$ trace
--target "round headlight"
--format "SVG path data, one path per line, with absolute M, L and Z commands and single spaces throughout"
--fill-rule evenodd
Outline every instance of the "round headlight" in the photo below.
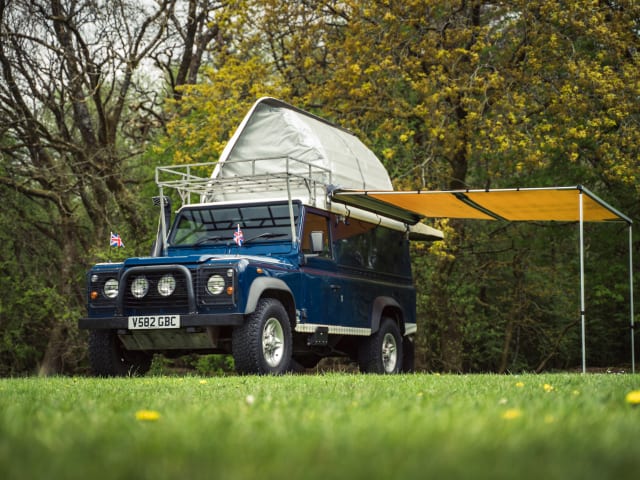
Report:
M 139 299 L 143 297 L 148 293 L 149 285 L 148 280 L 143 276 L 139 276 L 132 281 L 131 288 L 131 292 L 133 296 Z
M 117 297 L 119 284 L 117 279 L 111 278 L 105 282 L 103 289 L 104 295 L 108 298 L 112 299 Z
M 210 276 L 207 282 L 207 289 L 210 294 L 214 295 L 218 295 L 224 291 L 225 285 L 225 279 L 220 275 L 216 274 L 211 276 Z
M 176 282 L 175 278 L 171 275 L 168 274 L 161 277 L 158 283 L 157 288 L 159 293 L 163 296 L 170 296 L 175 290 L 176 286 Z

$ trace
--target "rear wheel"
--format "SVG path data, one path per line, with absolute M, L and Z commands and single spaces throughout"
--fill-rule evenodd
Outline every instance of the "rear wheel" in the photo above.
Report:
M 139 351 L 130 351 L 125 349 L 114 331 L 108 330 L 92 330 L 89 334 L 89 358 L 93 374 L 97 376 L 123 376 L 144 375 L 149 369 L 151 365 L 152 355 Z
M 359 349 L 359 366 L 361 371 L 367 373 L 391 374 L 402 372 L 403 349 L 401 333 L 396 322 L 389 318 L 383 318 L 379 330 L 371 336 L 363 340 Z
M 292 351 L 292 336 L 289 318 L 285 308 L 277 299 L 264 298 L 259 301 L 257 308 L 247 319 L 244 324 L 235 328 L 232 335 L 232 351 L 237 372 L 243 374 L 282 374 L 290 370 Z

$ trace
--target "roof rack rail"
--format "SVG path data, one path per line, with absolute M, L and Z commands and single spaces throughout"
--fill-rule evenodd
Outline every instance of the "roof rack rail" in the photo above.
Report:
M 318 198 L 324 198 L 327 188 L 332 182 L 331 170 L 305 161 L 286 156 L 280 157 L 220 162 L 199 163 L 156 167 L 155 181 L 161 192 L 165 188 L 175 189 L 178 193 L 183 205 L 237 199 L 263 198 L 267 194 L 285 194 L 289 197 L 306 197 L 311 204 L 315 205 Z M 192 195 L 198 196 L 197 200 L 192 199 Z

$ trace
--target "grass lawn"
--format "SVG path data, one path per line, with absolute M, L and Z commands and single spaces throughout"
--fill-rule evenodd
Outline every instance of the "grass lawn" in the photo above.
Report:
M 333 374 L 274 377 L 153 377 L 106 379 L 83 378 L 32 378 L 0 380 L 0 478 L 5 479 L 251 479 L 320 479 L 337 478 L 360 479 L 466 478 L 473 479 L 640 479 L 640 408 L 625 401 L 627 393 L 640 389 L 640 375 L 575 374 L 502 376 L 494 375 L 409 375 L 389 376 Z

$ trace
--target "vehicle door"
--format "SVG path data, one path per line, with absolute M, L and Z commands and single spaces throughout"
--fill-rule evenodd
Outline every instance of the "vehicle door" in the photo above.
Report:
M 336 263 L 332 257 L 329 222 L 331 217 L 327 212 L 308 208 L 305 213 L 304 223 L 301 239 L 301 250 L 303 257 L 301 268 L 301 282 L 303 286 L 304 298 L 303 306 L 304 314 L 301 319 L 304 323 L 318 325 L 337 325 L 341 324 L 335 320 L 341 305 L 341 285 L 337 274 Z

